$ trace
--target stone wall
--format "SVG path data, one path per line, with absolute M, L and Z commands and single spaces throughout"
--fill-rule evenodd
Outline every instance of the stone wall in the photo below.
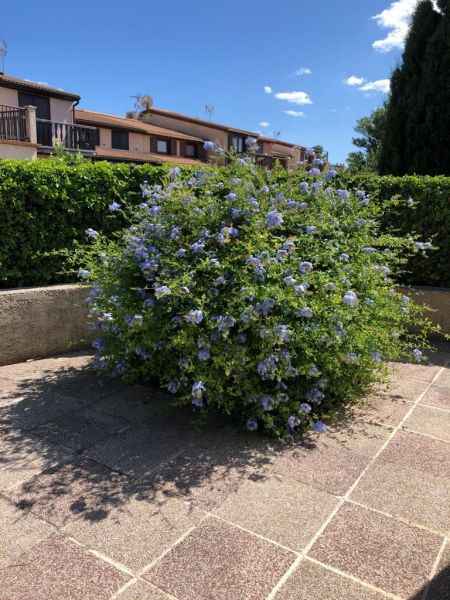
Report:
M 0 291 L 0 365 L 10 364 L 36 358 L 40 358 L 89 347 L 93 336 L 88 323 L 88 311 L 85 303 L 86 289 L 76 285 L 57 285 L 46 287 L 16 289 Z

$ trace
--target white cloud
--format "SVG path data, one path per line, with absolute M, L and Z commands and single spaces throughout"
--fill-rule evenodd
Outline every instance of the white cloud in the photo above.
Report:
M 267 94 L 271 94 L 273 91 L 272 87 L 268 86 L 264 86 L 264 92 Z
M 388 93 L 390 90 L 390 79 L 382 79 L 384 80 L 379 80 L 371 82 L 368 82 L 364 85 L 358 88 L 361 91 L 365 92 L 369 92 L 373 91 L 376 92 Z
M 275 98 L 289 102 L 289 103 L 301 105 L 312 104 L 312 100 L 306 92 L 300 91 L 292 91 L 290 92 L 280 92 L 274 94 Z
M 359 86 L 363 84 L 366 80 L 366 79 L 361 77 L 355 76 L 353 75 L 344 80 L 344 84 L 351 86 Z
M 380 27 L 390 30 L 384 38 L 373 42 L 372 47 L 377 51 L 386 53 L 395 48 L 402 48 L 409 29 L 410 18 L 415 10 L 419 0 L 395 0 L 389 7 L 373 17 L 372 17 Z M 436 6 L 435 0 L 432 3 Z
M 297 117 L 306 117 L 305 113 L 301 111 L 287 110 L 284 111 L 284 113 L 290 116 Z
M 260 127 L 266 128 L 270 126 L 270 123 L 267 121 L 261 121 L 258 123 Z
M 311 69 L 305 67 L 301 67 L 295 71 L 293 75 L 298 76 L 311 75 L 312 73 Z

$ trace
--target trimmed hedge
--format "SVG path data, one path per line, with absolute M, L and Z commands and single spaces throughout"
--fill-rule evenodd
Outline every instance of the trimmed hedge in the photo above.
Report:
M 74 281 L 75 277 L 65 271 L 66 255 L 78 244 L 86 242 L 86 230 L 89 226 L 109 236 L 125 225 L 121 212 L 108 214 L 107 208 L 114 200 L 136 205 L 141 201 L 140 186 L 145 180 L 150 184 L 159 183 L 169 167 L 83 161 L 70 165 L 58 160 L 51 159 L 35 161 L 0 160 L 0 287 L 5 288 L 60 283 Z M 409 268 L 411 272 L 404 276 L 405 283 L 450 287 L 450 177 L 381 177 L 374 175 L 340 175 L 335 183 L 336 187 L 353 187 L 365 189 L 374 200 L 399 194 L 406 199 L 410 196 L 418 203 L 413 210 L 406 206 L 398 212 L 386 216 L 386 223 L 397 229 L 400 234 L 418 233 L 424 241 L 431 239 L 438 250 L 428 253 L 428 257 L 416 257 Z M 279 179 L 291 176 L 280 170 Z
M 401 235 L 418 234 L 423 241 L 432 241 L 435 250 L 427 252 L 426 256 L 417 254 L 407 267 L 407 271 L 402 278 L 403 282 L 408 284 L 450 287 L 450 177 L 438 176 L 381 176 L 370 174 L 340 175 L 335 183 L 341 187 L 352 187 L 365 190 L 373 200 L 390 198 L 395 195 L 399 195 L 406 200 L 410 197 L 415 201 L 412 209 L 407 204 L 391 213 L 386 214 L 384 221 L 386 228 L 392 229 Z
M 158 183 L 166 169 L 154 166 L 82 161 L 75 165 L 70 165 L 58 160 L 49 159 L 33 161 L 0 160 L 0 287 L 6 288 L 61 283 L 76 280 L 74 276 L 63 272 L 65 268 L 65 255 L 79 243 L 86 243 L 86 229 L 91 226 L 108 235 L 125 226 L 121 212 L 108 215 L 107 207 L 112 201 L 140 202 L 140 184 L 146 180 L 150 183 Z

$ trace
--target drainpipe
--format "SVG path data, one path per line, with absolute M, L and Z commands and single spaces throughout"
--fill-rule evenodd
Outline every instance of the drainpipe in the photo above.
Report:
M 76 106 L 80 103 L 80 99 L 79 99 L 73 103 L 72 107 L 72 111 L 73 115 L 72 120 L 73 124 L 75 124 L 75 110 Z

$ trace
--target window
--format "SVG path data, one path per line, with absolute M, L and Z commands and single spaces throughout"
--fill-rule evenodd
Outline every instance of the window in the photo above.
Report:
M 191 158 L 196 158 L 197 154 L 197 149 L 196 144 L 190 143 L 186 143 L 185 150 L 185 156 Z
M 232 135 L 230 141 L 230 146 L 238 153 L 243 153 L 245 150 L 245 140 L 244 136 L 234 135 Z
M 169 144 L 168 140 L 158 139 L 156 145 L 156 149 L 157 153 L 164 154 L 169 154 Z
M 30 106 L 36 106 L 36 117 L 40 119 L 50 120 L 50 98 L 43 96 L 21 92 L 19 92 L 19 107 Z
M 111 144 L 113 149 L 129 150 L 129 134 L 127 131 L 119 130 L 112 130 L 112 137 Z

